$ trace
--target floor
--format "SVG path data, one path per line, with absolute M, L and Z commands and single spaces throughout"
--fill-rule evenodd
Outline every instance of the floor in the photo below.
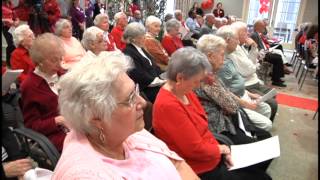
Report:
M 278 111 L 271 133 L 279 136 L 281 156 L 273 160 L 267 172 L 272 176 L 273 180 L 318 180 L 318 116 L 314 121 L 313 118 L 315 112 L 313 111 L 296 108 L 283 105 L 279 105 Z M 297 79 L 292 74 L 285 77 L 287 88 L 277 88 L 278 92 L 284 93 L 305 98 L 318 99 L 318 81 L 313 79 L 309 73 L 301 90 L 298 89 Z M 286 57 L 291 58 L 292 54 L 291 52 L 286 52 Z

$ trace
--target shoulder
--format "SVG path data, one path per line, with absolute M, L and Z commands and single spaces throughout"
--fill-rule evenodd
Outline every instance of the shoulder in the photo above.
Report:
M 12 56 L 23 56 L 28 54 L 28 51 L 25 49 L 21 47 L 17 47 L 12 53 Z
M 37 88 L 39 84 L 43 81 L 45 80 L 41 77 L 37 75 L 33 72 L 32 72 L 30 73 L 29 73 L 26 79 L 22 82 L 21 87 L 21 91 L 23 91 L 31 89 Z

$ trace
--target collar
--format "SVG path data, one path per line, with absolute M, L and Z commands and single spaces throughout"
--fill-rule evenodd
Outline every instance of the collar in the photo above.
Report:
M 54 75 L 50 76 L 40 70 L 38 66 L 37 66 L 34 71 L 34 73 L 42 78 L 51 86 L 52 84 L 56 84 L 58 82 L 59 78 L 58 74 L 56 72 Z

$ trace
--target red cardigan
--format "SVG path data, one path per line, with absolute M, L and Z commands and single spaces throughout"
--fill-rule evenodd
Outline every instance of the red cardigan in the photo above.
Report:
M 31 58 L 30 58 L 28 50 L 21 46 L 20 46 L 16 48 L 12 53 L 10 61 L 11 67 L 13 69 L 22 69 L 24 70 L 19 77 L 19 81 L 20 83 L 24 81 L 22 80 L 25 80 L 29 72 L 33 71 L 35 67 L 35 66 Z
M 59 116 L 58 103 L 58 97 L 50 88 L 47 82 L 41 77 L 37 75 L 33 72 L 31 72 L 21 85 L 22 102 L 21 102 L 24 119 L 25 126 L 34 130 L 47 136 L 60 152 L 62 151 L 63 143 L 65 136 L 65 134 L 62 129 L 57 126 L 54 119 L 57 116 Z
M 116 26 L 112 29 L 111 34 L 113 37 L 115 43 L 118 49 L 122 50 L 121 51 L 125 49 L 126 45 L 126 43 L 122 41 L 123 33 L 124 33 L 124 29 L 120 28 L 122 27 Z
M 183 44 L 180 38 L 176 37 L 168 36 L 170 35 L 165 35 L 162 40 L 161 43 L 164 48 L 167 52 L 169 56 L 178 49 L 183 47 Z
M 185 105 L 178 100 L 172 93 L 162 88 L 161 88 L 158 94 L 155 102 L 153 106 L 153 126 L 156 136 L 165 142 L 171 150 L 175 151 L 179 155 L 186 160 L 186 161 L 197 174 L 203 173 L 214 169 L 220 161 L 221 157 L 217 141 L 209 130 L 206 114 L 195 94 L 192 92 L 186 95 L 190 103 L 189 105 Z

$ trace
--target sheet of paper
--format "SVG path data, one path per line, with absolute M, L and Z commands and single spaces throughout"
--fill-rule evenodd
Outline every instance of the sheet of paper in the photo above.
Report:
M 269 51 L 271 52 L 279 46 L 281 44 L 278 44 L 272 47 L 269 47 Z
M 280 156 L 280 147 L 278 135 L 270 138 L 260 141 L 248 144 L 238 145 L 231 145 L 231 155 L 234 166 L 229 169 L 230 170 L 238 169 L 241 168 L 256 164 L 270 159 L 275 158 Z
M 258 101 L 256 101 L 258 104 L 262 102 L 266 101 L 274 97 L 274 95 L 275 97 L 277 93 L 276 89 L 272 88 L 274 89 L 271 90 L 263 96 L 260 98 L 256 100 Z
M 9 90 L 10 86 L 17 78 L 23 70 L 22 69 L 14 70 L 7 69 L 5 73 L 3 74 L 2 79 L 2 94 L 6 93 Z

